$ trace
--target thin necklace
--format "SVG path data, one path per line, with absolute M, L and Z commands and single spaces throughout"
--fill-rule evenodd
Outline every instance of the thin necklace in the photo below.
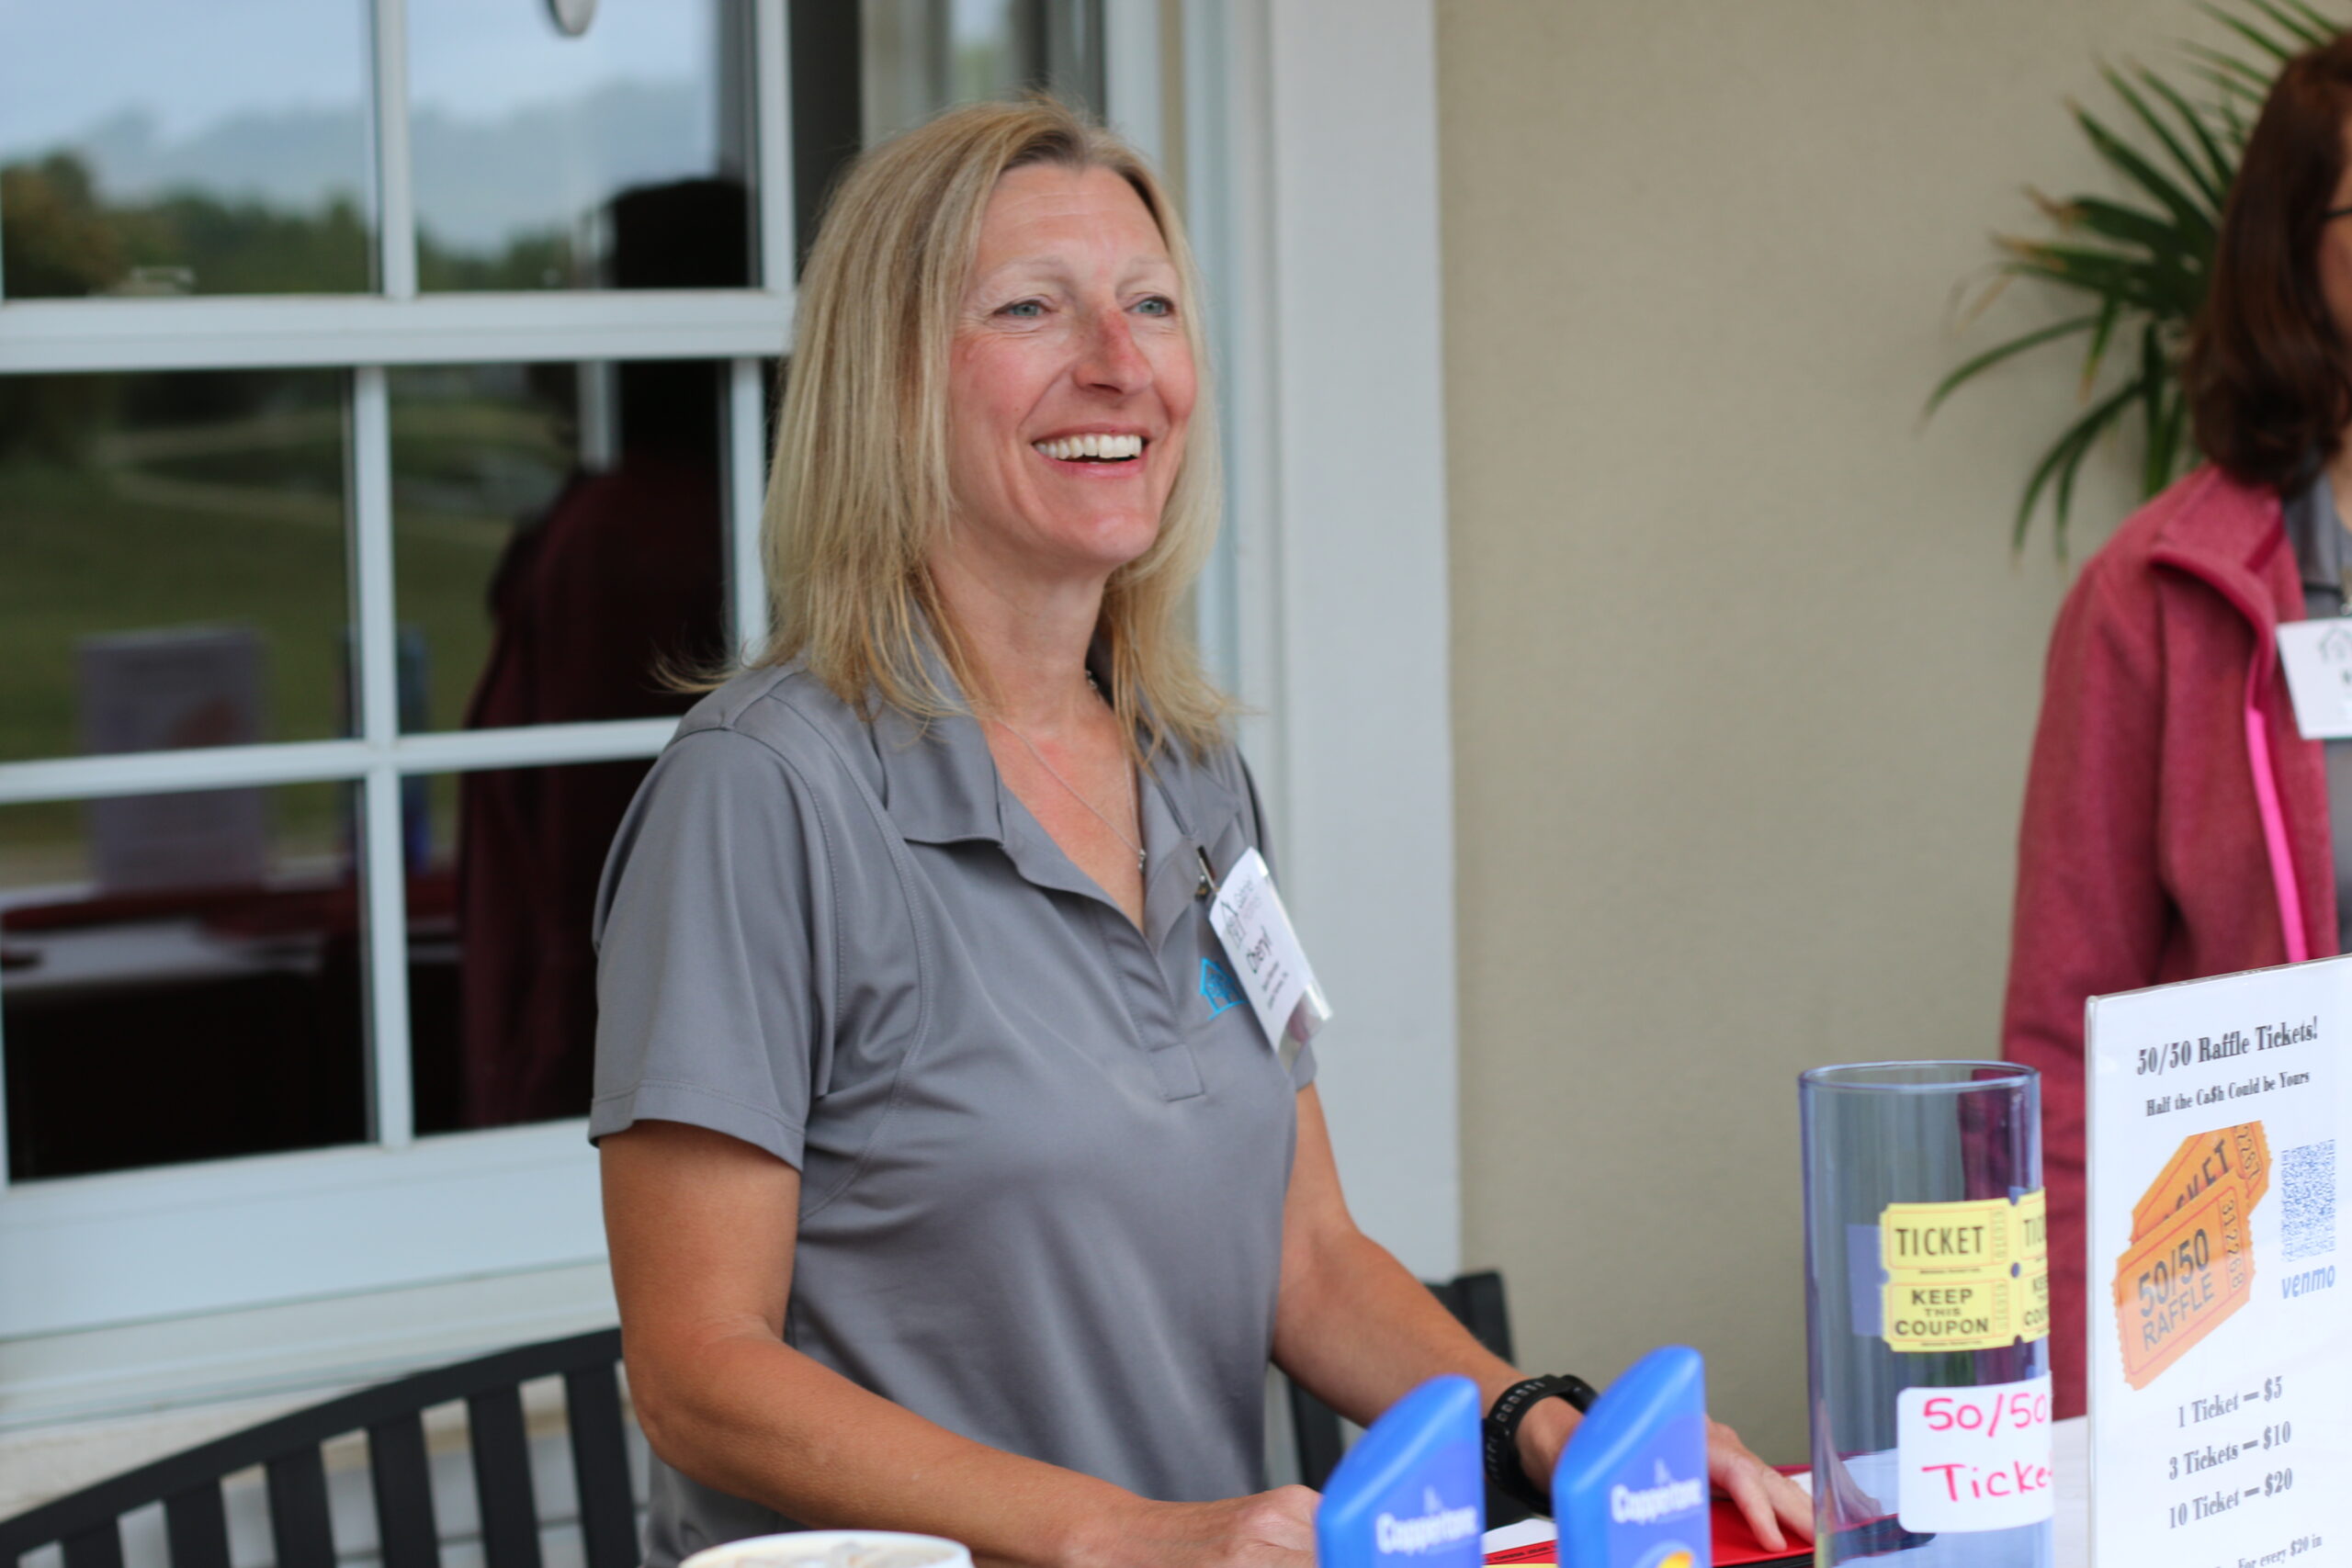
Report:
M 1139 876 L 1148 869 L 1148 855 L 1146 851 L 1053 767 L 1025 734 L 1001 718 L 995 718 L 995 722 L 1019 739 L 1035 761 L 1069 794 L 1095 817 L 1136 856 Z M 1139 812 L 1132 773 L 1125 777 L 1129 813 L 1139 822 Z M 1102 694 L 1090 671 L 1087 675 L 1088 684 L 1099 697 Z

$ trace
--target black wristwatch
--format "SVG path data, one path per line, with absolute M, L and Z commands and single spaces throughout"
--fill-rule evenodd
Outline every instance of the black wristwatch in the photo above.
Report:
M 1539 1485 L 1527 1474 L 1519 1456 L 1516 1440 L 1518 1430 L 1528 1411 L 1540 1401 L 1552 1397 L 1565 1398 L 1580 1413 L 1588 1410 L 1598 1393 L 1582 1379 L 1570 1374 L 1553 1374 L 1528 1379 L 1507 1389 L 1497 1399 L 1483 1421 L 1485 1472 L 1491 1485 L 1533 1511 L 1548 1517 L 1553 1509 L 1548 1485 Z

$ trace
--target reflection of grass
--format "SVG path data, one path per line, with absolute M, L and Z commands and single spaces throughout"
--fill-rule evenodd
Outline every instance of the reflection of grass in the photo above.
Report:
M 335 733 L 340 708 L 337 691 L 345 592 L 344 543 L 337 532 L 212 507 L 198 510 L 123 495 L 105 472 L 18 462 L 0 467 L 0 506 L 8 523 L 0 532 L 0 758 L 76 753 L 73 660 L 75 639 L 97 633 L 206 623 L 242 622 L 262 629 L 270 649 L 268 710 L 277 738 L 310 738 Z
M 198 624 L 242 623 L 258 628 L 268 650 L 266 713 L 272 739 L 318 738 L 339 731 L 345 589 L 344 545 L 338 531 L 211 505 L 198 509 L 121 491 L 107 471 L 17 461 L 0 468 L 0 760 L 78 753 L 74 658 L 76 640 L 96 634 Z M 71 802 L 20 807 L 0 818 L 0 844 L 17 846 L 79 837 L 79 807 Z
M 352 785 L 332 783 L 271 786 L 267 809 L 271 833 L 269 866 L 271 875 L 333 876 L 351 864 Z M 57 802 L 0 808 L 0 890 L 87 882 L 91 874 L 83 802 Z
M 401 621 L 423 631 L 428 650 L 429 728 L 458 728 L 489 653 L 492 630 L 488 597 L 494 569 L 518 519 L 544 508 L 562 481 L 572 457 L 554 415 L 541 405 L 477 382 L 496 375 L 431 370 L 398 373 L 393 381 L 392 429 L 397 598 Z
M 233 622 L 257 627 L 267 649 L 266 739 L 297 740 L 342 734 L 348 595 L 340 412 L 310 412 L 115 434 L 96 443 L 90 466 L 64 466 L 22 457 L 0 462 L 0 761 L 79 753 L 74 646 L 92 634 Z M 396 507 L 396 615 L 424 632 L 432 653 L 431 721 L 438 728 L 458 724 L 490 642 L 487 589 L 514 513 L 491 510 L 518 500 L 541 505 L 559 483 L 569 456 L 548 418 L 510 403 L 430 405 L 401 420 L 395 469 L 403 492 L 416 475 L 428 493 Z M 80 807 L 58 802 L 0 811 L 0 852 L 78 840 Z M 281 829 L 314 840 L 334 817 L 331 792 L 289 792 L 279 812 Z

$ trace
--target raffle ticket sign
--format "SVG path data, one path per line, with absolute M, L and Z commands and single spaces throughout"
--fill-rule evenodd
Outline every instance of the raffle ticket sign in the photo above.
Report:
M 2319 1568 L 2352 1559 L 2352 1299 L 2338 1283 L 2335 1201 L 2339 1174 L 2339 1126 L 2352 1126 L 2352 958 L 2339 958 L 2093 999 L 2088 1011 L 2089 1367 L 2093 1568 Z

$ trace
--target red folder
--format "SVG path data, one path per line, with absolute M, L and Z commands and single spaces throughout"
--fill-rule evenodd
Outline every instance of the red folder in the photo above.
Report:
M 1780 1552 L 1768 1550 L 1758 1541 L 1736 1506 L 1724 1497 L 1713 1500 L 1712 1547 L 1714 1568 L 1743 1568 L 1743 1565 L 1803 1560 L 1812 1557 L 1812 1543 L 1792 1541 Z M 1510 1568 L 1556 1562 L 1556 1541 L 1548 1540 L 1487 1554 L 1485 1561 L 1489 1565 L 1507 1565 Z

